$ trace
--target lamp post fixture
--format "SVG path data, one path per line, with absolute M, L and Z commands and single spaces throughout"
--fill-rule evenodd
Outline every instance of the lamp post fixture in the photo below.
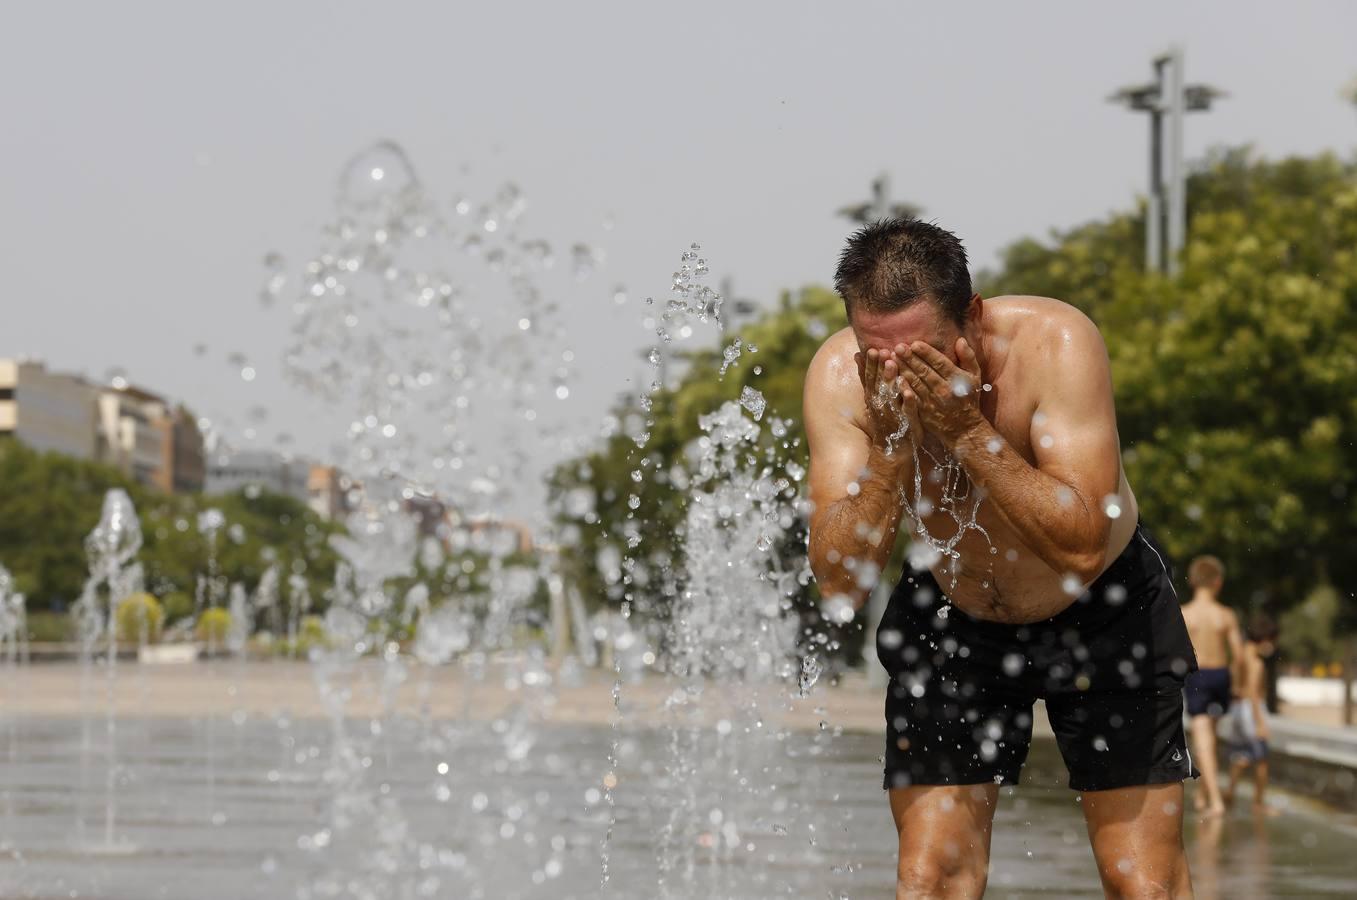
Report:
M 722 316 L 718 324 L 723 335 L 727 330 L 736 330 L 738 321 L 757 311 L 758 306 L 752 301 L 734 296 L 733 278 L 726 276 L 720 281 L 720 293 L 724 300 L 722 308 Z
M 1183 158 L 1183 118 L 1186 112 L 1207 111 L 1214 100 L 1227 96 L 1225 92 L 1207 85 L 1183 85 L 1184 57 L 1181 48 L 1174 47 L 1153 59 L 1155 80 L 1149 83 L 1122 88 L 1108 98 L 1112 102 L 1127 105 L 1131 110 L 1150 113 L 1149 191 L 1146 224 L 1146 268 L 1177 275 L 1185 241 L 1186 219 L 1186 173 Z
M 891 217 L 904 218 L 917 218 L 923 211 L 921 207 L 907 203 L 892 203 L 890 195 L 890 179 L 888 174 L 883 172 L 871 182 L 872 199 L 867 202 L 844 207 L 838 210 L 836 214 L 859 224 L 863 224 Z

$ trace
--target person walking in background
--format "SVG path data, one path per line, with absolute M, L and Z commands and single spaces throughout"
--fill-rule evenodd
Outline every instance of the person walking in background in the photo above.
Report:
M 1219 601 L 1225 573 L 1224 566 L 1218 558 L 1208 555 L 1195 558 L 1188 568 L 1188 580 L 1193 592 L 1192 598 L 1181 609 L 1200 668 L 1188 674 L 1185 684 L 1186 708 L 1190 721 L 1190 734 L 1195 762 L 1202 775 L 1202 789 L 1194 794 L 1195 808 L 1209 817 L 1224 814 L 1225 805 L 1221 791 L 1217 757 L 1217 722 L 1229 710 L 1232 696 L 1231 673 L 1244 655 L 1238 619 L 1235 612 Z
M 1268 780 L 1267 745 L 1270 735 L 1264 702 L 1265 684 L 1265 660 L 1275 652 L 1278 627 L 1272 619 L 1260 613 L 1251 618 L 1237 671 L 1239 675 L 1235 699 L 1231 708 L 1232 739 L 1230 749 L 1230 780 L 1223 799 L 1228 808 L 1232 803 L 1236 787 L 1250 765 L 1254 770 L 1254 787 L 1253 808 L 1255 812 L 1265 811 L 1264 799 Z

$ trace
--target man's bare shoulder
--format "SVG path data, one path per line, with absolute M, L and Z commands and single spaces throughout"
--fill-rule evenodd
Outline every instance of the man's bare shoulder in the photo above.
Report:
M 845 327 L 827 338 L 815 354 L 807 370 L 806 379 L 807 391 L 826 397 L 841 395 L 861 394 L 861 386 L 855 358 L 858 348 L 852 329 Z
M 854 422 L 859 419 L 864 409 L 861 383 L 855 358 L 858 346 L 851 328 L 844 328 L 827 338 L 812 359 L 805 376 L 805 412 L 807 416 L 835 414 Z
M 1029 354 L 1046 358 L 1069 355 L 1080 356 L 1091 353 L 1101 357 L 1106 353 L 1100 332 L 1091 319 L 1076 307 L 1054 298 L 1026 295 L 1006 295 L 986 299 L 987 315 L 992 311 L 1000 321 L 1001 331 L 1009 340 L 1012 351 L 1024 356 Z

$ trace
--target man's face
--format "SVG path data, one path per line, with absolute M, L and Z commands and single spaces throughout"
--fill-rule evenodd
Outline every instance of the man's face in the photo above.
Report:
M 870 349 L 892 351 L 901 343 L 907 347 L 914 341 L 922 341 L 932 346 L 953 362 L 957 363 L 955 348 L 957 339 L 962 336 L 962 331 L 943 315 L 934 302 L 925 298 L 897 311 L 880 313 L 864 310 L 853 310 L 850 320 L 860 351 L 864 352 Z

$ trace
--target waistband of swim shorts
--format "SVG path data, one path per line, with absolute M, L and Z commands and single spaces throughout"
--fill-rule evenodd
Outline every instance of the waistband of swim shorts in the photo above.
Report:
M 1126 546 L 1112 563 L 1070 606 L 1050 618 L 1022 625 L 975 618 L 956 608 L 951 609 L 950 614 L 958 624 L 964 622 L 966 627 L 998 634 L 1021 628 L 1078 626 L 1099 611 L 1106 612 L 1104 604 L 1096 603 L 1115 584 L 1126 591 L 1125 603 L 1117 605 L 1122 608 L 1135 605 L 1131 602 L 1150 590 L 1157 592 L 1166 584 L 1172 591 L 1172 571 L 1166 558 L 1141 521 L 1137 520 L 1136 528 Z M 921 610 L 909 604 L 908 609 L 915 614 L 933 612 L 947 604 L 945 593 L 929 571 L 912 572 L 907 568 L 893 594 L 899 593 L 912 576 L 915 586 L 929 586 L 937 590 L 938 596 L 930 607 Z
M 1173 573 L 1167 558 L 1144 526 L 1142 520 L 1137 520 L 1136 528 L 1126 546 L 1112 563 L 1070 606 L 1047 621 L 1055 625 L 1073 624 L 1093 612 L 1110 587 L 1118 586 L 1125 590 L 1125 596 L 1118 606 L 1129 607 L 1134 605 L 1132 601 L 1151 591 L 1156 593 L 1166 587 L 1177 596 L 1172 584 Z

